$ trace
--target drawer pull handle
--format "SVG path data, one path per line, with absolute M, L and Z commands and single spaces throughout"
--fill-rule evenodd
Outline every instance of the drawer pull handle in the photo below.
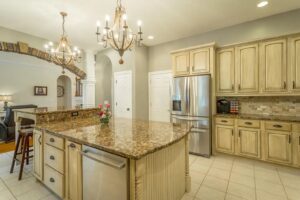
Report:
M 246 125 L 252 125 L 254 123 L 250 122 L 245 122 Z
M 282 128 L 282 125 L 275 124 L 274 126 L 273 124 L 273 127 L 278 128 Z
M 52 184 L 53 182 L 54 184 L 55 180 L 54 178 L 50 178 L 49 180 Z
M 55 160 L 55 158 L 52 154 L 50 157 L 51 160 Z
M 55 139 L 54 138 L 50 138 L 50 142 L 55 142 Z
M 41 134 L 38 139 L 39 144 L 41 145 L 42 144 L 41 139 Z
M 226 120 L 221 120 L 221 122 L 225 123 L 229 122 Z
M 72 148 L 75 148 L 77 146 L 73 143 L 72 142 L 69 146 Z

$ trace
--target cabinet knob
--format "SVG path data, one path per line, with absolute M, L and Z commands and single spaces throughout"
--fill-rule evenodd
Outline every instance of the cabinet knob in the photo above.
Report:
M 55 158 L 52 154 L 50 157 L 51 160 L 55 160 Z
M 229 122 L 226 120 L 221 120 L 221 122 L 225 123 Z
M 55 182 L 55 179 L 51 177 L 49 180 L 52 184 L 53 183 Z
M 292 84 L 293 89 L 297 88 L 296 87 L 295 81 L 293 81 Z
M 275 124 L 274 126 L 273 124 L 273 127 L 278 128 L 282 128 L 282 125 Z
M 252 122 L 245 122 L 246 125 L 252 125 Z
M 69 146 L 72 148 L 75 148 L 77 146 L 73 143 L 72 142 Z
M 55 142 L 55 139 L 54 138 L 50 138 L 50 142 Z

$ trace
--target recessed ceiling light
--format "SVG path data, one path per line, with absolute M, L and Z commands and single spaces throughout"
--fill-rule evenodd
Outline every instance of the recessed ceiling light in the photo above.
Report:
M 262 1 L 258 3 L 257 6 L 257 7 L 261 8 L 266 6 L 270 3 L 267 1 Z
M 153 40 L 154 38 L 154 36 L 150 35 L 148 37 L 149 40 Z

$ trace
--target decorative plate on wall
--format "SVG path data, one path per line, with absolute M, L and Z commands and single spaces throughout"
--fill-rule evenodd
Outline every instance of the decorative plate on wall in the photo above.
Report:
M 64 87 L 62 86 L 57 86 L 57 97 L 63 97 L 64 95 Z

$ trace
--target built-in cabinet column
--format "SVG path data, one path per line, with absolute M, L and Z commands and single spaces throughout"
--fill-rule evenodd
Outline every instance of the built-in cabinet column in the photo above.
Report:
M 86 79 L 82 80 L 83 90 L 83 105 L 86 106 L 95 106 L 95 82 L 96 84 L 95 76 L 95 55 L 93 51 L 87 50 L 86 53 L 86 75 L 87 73 Z
M 290 39 L 290 57 L 291 63 L 290 61 L 291 67 L 291 83 L 290 83 L 292 87 L 291 87 L 293 91 L 295 91 L 300 92 L 300 37 L 294 37 Z
M 235 71 L 234 52 L 234 48 L 227 48 L 229 49 L 224 49 L 217 51 L 217 65 L 218 69 L 216 70 L 217 76 L 217 89 L 216 87 L 217 93 L 222 93 L 226 94 L 230 93 L 234 93 L 235 89 Z
M 235 55 L 236 59 L 236 74 L 237 88 L 238 92 L 245 93 L 252 93 L 259 92 L 259 77 L 258 79 L 259 63 L 258 44 L 250 44 L 252 45 L 248 45 L 240 46 L 236 47 Z
M 287 91 L 287 44 L 286 39 L 281 39 L 277 40 L 273 40 L 261 43 L 261 58 L 262 80 L 262 88 L 263 92 L 280 92 Z
M 39 180 L 42 181 L 43 179 L 43 137 L 42 132 L 38 131 L 39 130 L 34 130 L 33 135 L 34 156 L 34 160 L 33 165 L 34 176 Z

